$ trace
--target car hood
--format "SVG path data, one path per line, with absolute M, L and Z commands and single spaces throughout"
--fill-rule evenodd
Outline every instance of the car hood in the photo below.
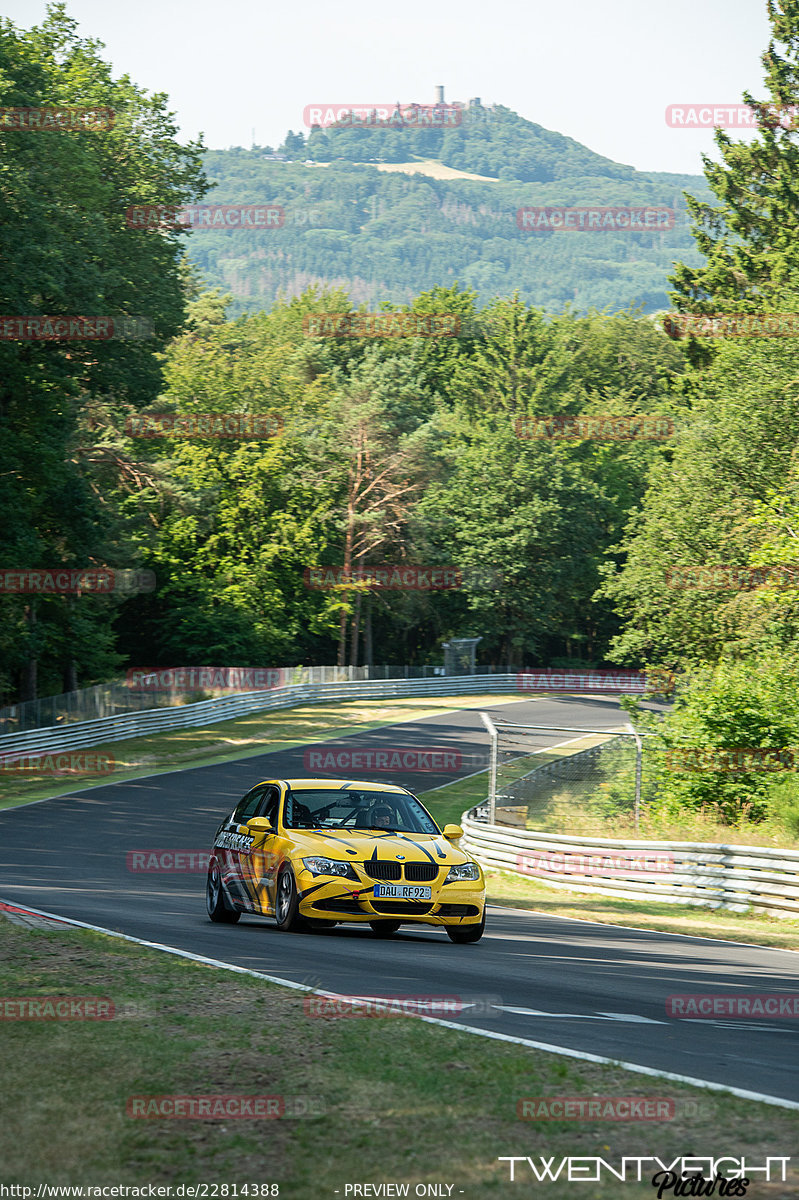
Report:
M 298 851 L 304 855 L 323 855 L 332 859 L 359 861 L 374 859 L 396 861 L 402 857 L 407 861 L 429 861 L 442 865 L 462 862 L 469 857 L 441 835 L 389 833 L 351 830 L 301 831 L 291 830 L 290 836 Z

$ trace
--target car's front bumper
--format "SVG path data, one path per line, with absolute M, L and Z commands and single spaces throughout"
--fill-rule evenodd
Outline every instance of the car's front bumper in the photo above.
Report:
M 312 920 L 327 920 L 343 922 L 370 922 L 382 919 L 439 926 L 479 924 L 483 917 L 485 901 L 485 889 L 482 881 L 462 881 L 432 886 L 430 900 L 392 900 L 374 898 L 374 883 L 359 883 L 341 878 L 314 877 L 309 871 L 301 871 L 297 880 L 300 894 L 299 910 L 301 915 Z

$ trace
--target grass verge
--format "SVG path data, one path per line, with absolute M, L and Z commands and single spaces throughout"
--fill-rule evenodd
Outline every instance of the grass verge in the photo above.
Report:
M 541 881 L 511 873 L 491 870 L 486 872 L 487 894 L 490 902 L 534 910 L 554 916 L 575 918 L 602 923 L 745 942 L 799 951 L 799 920 L 780 918 L 757 912 L 734 914 L 724 911 L 635 899 L 622 899 L 556 889 Z M 486 799 L 486 772 L 476 776 L 421 795 L 424 803 L 439 823 L 459 822 L 464 810 Z M 625 836 L 617 831 L 605 830 L 603 836 Z
M 395 1183 L 452 1185 L 451 1195 L 472 1199 L 529 1194 L 530 1175 L 522 1188 L 510 1184 L 502 1155 L 597 1156 L 618 1166 L 620 1156 L 728 1155 L 762 1163 L 767 1155 L 790 1156 L 796 1145 L 797 1113 L 513 1045 L 484 1040 L 409 1018 L 321 1019 L 305 1014 L 303 994 L 82 930 L 27 930 L 0 918 L 0 994 L 7 997 L 107 995 L 121 1014 L 109 1021 L 4 1021 L 4 1114 L 0 1126 L 0 1182 L 25 1185 L 276 1184 L 286 1200 L 343 1199 L 347 1183 Z M 125 1114 L 129 1096 L 223 1094 L 300 1097 L 320 1115 L 269 1120 L 133 1119 Z M 516 1116 L 520 1098 L 557 1096 L 659 1097 L 674 1100 L 674 1118 L 655 1122 L 525 1121 Z M 786 1184 L 752 1185 L 746 1195 L 777 1200 L 796 1194 L 799 1178 L 795 1171 Z M 609 1178 L 577 1190 L 589 1200 L 619 1197 L 619 1181 Z M 624 1184 L 625 1196 L 653 1196 L 649 1178 Z M 574 1197 L 573 1185 L 562 1181 L 546 1186 L 547 1197 Z M 255 936 L 283 937 L 267 926 Z
M 607 792 L 607 784 L 587 781 L 579 785 L 555 784 L 548 795 L 539 797 L 528 806 L 528 828 L 581 837 L 599 837 L 630 838 L 676 842 L 680 841 L 748 845 L 752 844 L 794 850 L 799 849 L 799 837 L 777 814 L 771 813 L 762 821 L 755 823 L 744 820 L 734 826 L 721 822 L 716 811 L 687 808 L 678 814 L 666 814 L 643 803 L 637 831 L 633 812 L 613 808 L 608 813 L 605 803 Z M 632 792 L 632 779 L 628 787 Z
M 548 915 L 623 926 L 749 943 L 791 950 L 799 950 L 799 920 L 778 918 L 765 913 L 736 913 L 643 900 L 605 898 L 599 895 L 554 889 L 539 881 L 500 871 L 486 871 L 488 902 L 536 911 Z

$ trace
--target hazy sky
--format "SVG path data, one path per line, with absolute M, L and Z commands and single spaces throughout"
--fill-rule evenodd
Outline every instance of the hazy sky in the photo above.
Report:
M 128 73 L 139 86 L 168 93 L 185 137 L 204 132 L 209 147 L 250 146 L 254 128 L 257 143 L 278 145 L 288 129 L 303 130 L 303 110 L 306 104 L 434 101 L 436 84 L 446 85 L 446 99 L 498 102 L 613 159 L 646 170 L 701 173 L 701 152 L 714 153 L 711 132 L 667 128 L 666 105 L 687 102 L 722 104 L 738 103 L 745 89 L 762 96 L 761 54 L 767 44 L 769 29 L 764 0 L 546 0 L 504 0 L 392 3 L 250 0 L 71 0 L 67 7 L 85 34 L 102 40 L 116 74 Z M 40 22 L 46 0 L 4 0 L 3 14 L 22 27 Z

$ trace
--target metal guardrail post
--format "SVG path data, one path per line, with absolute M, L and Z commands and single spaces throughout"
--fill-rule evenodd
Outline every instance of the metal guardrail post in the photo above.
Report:
M 636 741 L 636 769 L 635 792 L 635 805 L 634 809 L 635 831 L 639 833 L 639 825 L 640 809 L 642 786 L 642 761 L 643 747 L 641 737 L 635 729 L 631 722 L 627 722 L 628 726 Z
M 495 824 L 497 764 L 498 756 L 498 732 L 490 716 L 484 712 L 480 712 L 481 719 L 489 734 L 491 742 L 488 804 L 489 802 L 489 824 Z

